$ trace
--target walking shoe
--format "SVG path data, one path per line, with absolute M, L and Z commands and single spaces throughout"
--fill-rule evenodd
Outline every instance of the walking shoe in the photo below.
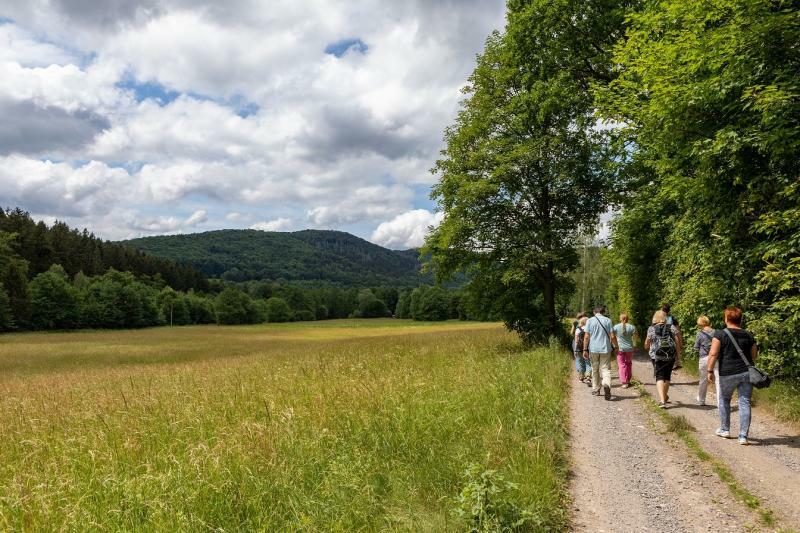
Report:
M 706 404 L 705 400 L 703 400 L 698 397 L 696 397 L 696 402 L 697 400 L 698 405 L 703 406 L 707 405 Z
M 739 436 L 738 440 L 738 444 L 743 445 L 748 445 L 749 443 L 747 437 L 743 436 Z
M 591 394 L 594 396 L 599 396 L 600 392 L 599 390 L 592 390 Z
M 667 409 L 667 407 L 665 403 L 661 402 L 659 402 L 658 407 L 662 409 Z
M 626 389 L 630 387 L 631 386 L 627 383 L 624 383 L 622 386 L 623 389 Z
M 610 387 L 606 385 L 606 386 L 603 387 L 604 393 L 604 397 L 606 401 L 610 400 L 611 398 L 611 391 Z
M 720 437 L 727 438 L 731 437 L 730 436 L 730 432 L 728 430 L 724 430 L 720 428 L 716 430 L 715 434 Z

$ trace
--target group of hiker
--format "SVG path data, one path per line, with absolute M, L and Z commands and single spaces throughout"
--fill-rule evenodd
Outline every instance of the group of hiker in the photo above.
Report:
M 715 385 L 720 424 L 715 435 L 726 438 L 730 437 L 731 402 L 734 391 L 738 391 L 739 425 L 738 442 L 746 446 L 751 418 L 750 401 L 753 389 L 752 369 L 758 354 L 757 345 L 751 333 L 742 328 L 742 309 L 730 305 L 724 311 L 724 329 L 714 329 L 709 318 L 703 314 L 697 318 L 697 333 L 692 349 L 699 355 L 699 380 L 696 401 L 700 406 L 705 406 L 709 383 Z M 592 317 L 580 312 L 573 323 L 571 331 L 577 376 L 580 381 L 589 385 L 593 396 L 602 396 L 609 402 L 612 398 L 611 359 L 616 352 L 621 388 L 631 387 L 633 358 L 638 331 L 630 322 L 627 314 L 622 313 L 616 326 L 605 314 L 605 306 L 595 306 Z M 642 345 L 651 358 L 659 408 L 666 409 L 670 403 L 669 390 L 673 370 L 681 368 L 684 351 L 683 335 L 678 319 L 670 313 L 671 306 L 665 303 L 653 316 Z

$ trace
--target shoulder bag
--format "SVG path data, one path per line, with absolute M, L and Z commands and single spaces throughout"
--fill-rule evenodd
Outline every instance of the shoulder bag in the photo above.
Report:
M 771 378 L 769 375 L 757 368 L 749 362 L 741 348 L 728 328 L 722 330 L 726 333 L 741 358 L 748 368 L 749 380 L 752 385 L 757 388 L 767 388 L 771 383 Z

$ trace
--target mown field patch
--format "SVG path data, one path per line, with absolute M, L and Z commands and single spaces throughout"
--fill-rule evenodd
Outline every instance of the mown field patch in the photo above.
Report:
M 375 320 L 303 325 L 162 328 L 137 331 L 7 335 L 0 338 L 0 524 L 3 529 L 124 529 L 128 530 L 279 529 L 345 530 L 364 529 L 462 530 L 471 525 L 520 525 L 524 529 L 564 527 L 566 419 L 565 381 L 570 359 L 553 349 L 526 350 L 498 325 L 461 323 L 429 324 Z

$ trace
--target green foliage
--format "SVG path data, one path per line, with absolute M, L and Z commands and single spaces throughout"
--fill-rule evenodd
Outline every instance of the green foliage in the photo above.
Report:
M 354 318 L 373 318 L 386 317 L 391 315 L 385 302 L 378 299 L 374 293 L 369 289 L 362 289 L 358 295 L 358 304 L 354 314 Z
M 259 312 L 250 298 L 247 294 L 236 288 L 232 287 L 227 287 L 216 297 L 214 305 L 218 324 L 232 325 L 239 324 L 249 324 L 259 322 Z
M 284 299 L 277 297 L 271 297 L 266 302 L 267 322 L 289 322 L 292 318 L 292 311 L 288 304 Z
M 110 269 L 106 274 L 93 278 L 85 289 L 80 292 L 79 307 L 82 327 L 103 328 L 136 328 L 164 324 L 164 318 L 157 305 L 158 294 L 155 289 L 140 282 L 130 272 L 120 272 Z
M 17 209 L 0 210 L 0 232 L 16 234 L 15 253 L 28 263 L 27 274 L 31 277 L 47 271 L 54 264 L 59 264 L 71 278 L 80 272 L 90 276 L 103 274 L 110 268 L 120 271 L 131 271 L 138 277 L 156 279 L 178 290 L 194 289 L 204 291 L 208 289 L 208 283 L 200 272 L 172 261 L 152 257 L 120 244 L 104 242 L 85 230 L 81 232 L 68 226 L 62 222 L 56 222 L 51 226 L 33 220 L 28 213 Z
M 450 318 L 450 303 L 448 295 L 441 287 L 432 287 L 421 289 L 414 289 L 418 291 L 416 300 L 413 299 L 413 292 L 412 295 L 412 319 L 419 321 L 442 321 Z
M 395 313 L 396 318 L 403 319 L 411 318 L 411 290 L 404 290 L 399 294 L 397 303 Z
M 673 303 L 673 312 L 686 322 L 704 313 L 719 325 L 724 305 L 741 304 L 764 351 L 764 364 L 783 375 L 800 375 L 800 344 L 796 334 L 800 321 L 800 283 L 798 273 L 798 199 L 797 154 L 800 149 L 800 78 L 796 44 L 800 38 L 797 4 L 776 0 L 690 2 L 667 0 L 647 3 L 640 11 L 632 13 L 626 38 L 614 51 L 620 74 L 610 85 L 596 87 L 602 115 L 621 123 L 620 140 L 630 146 L 625 208 L 614 223 L 612 264 L 615 298 L 641 321 L 664 299 Z
M 32 311 L 31 318 L 31 326 L 36 329 L 66 329 L 76 327 L 80 322 L 78 305 L 79 299 L 78 290 L 71 284 L 65 271 L 60 265 L 53 265 L 47 272 L 39 274 L 30 282 L 29 289 L 31 296 Z
M 543 526 L 543 521 L 530 511 L 521 508 L 511 500 L 518 489 L 517 485 L 504 479 L 502 475 L 495 470 L 485 469 L 476 463 L 465 469 L 463 486 L 456 502 L 455 514 L 468 525 L 470 532 L 503 532 L 528 531 Z
M 28 324 L 30 313 L 30 297 L 27 285 L 27 275 L 28 263 L 16 253 L 16 234 L 5 233 L 0 231 L 0 287 L 4 292 L 7 303 L 8 317 L 5 321 L 4 329 L 25 328 Z
M 420 266 L 416 251 L 391 251 L 344 232 L 334 231 L 310 230 L 295 232 L 268 232 L 253 230 L 222 230 L 195 234 L 148 237 L 126 241 L 127 244 L 152 255 L 176 261 L 185 261 L 208 276 L 217 277 L 233 282 L 252 280 L 279 280 L 310 283 L 322 281 L 354 287 L 377 286 L 415 286 L 426 277 L 419 274 Z M 262 299 L 272 294 L 251 294 Z
M 443 222 L 427 239 L 424 251 L 431 254 L 430 264 L 441 280 L 462 269 L 481 280 L 476 284 L 509 305 L 493 307 L 511 328 L 528 340 L 542 340 L 560 331 L 556 308 L 557 292 L 573 288 L 567 275 L 577 264 L 573 235 L 592 227 L 610 199 L 610 181 L 613 176 L 614 155 L 595 125 L 593 97 L 588 87 L 595 82 L 605 82 L 611 72 L 610 49 L 623 27 L 625 2 L 510 1 L 506 33 L 491 35 L 464 92 L 466 96 L 454 125 L 445 131 L 446 147 L 434 170 L 440 175 L 432 194 L 444 214 Z
M 9 300 L 4 288 L 0 283 L 0 332 L 7 331 L 13 328 L 13 319 L 10 307 Z

